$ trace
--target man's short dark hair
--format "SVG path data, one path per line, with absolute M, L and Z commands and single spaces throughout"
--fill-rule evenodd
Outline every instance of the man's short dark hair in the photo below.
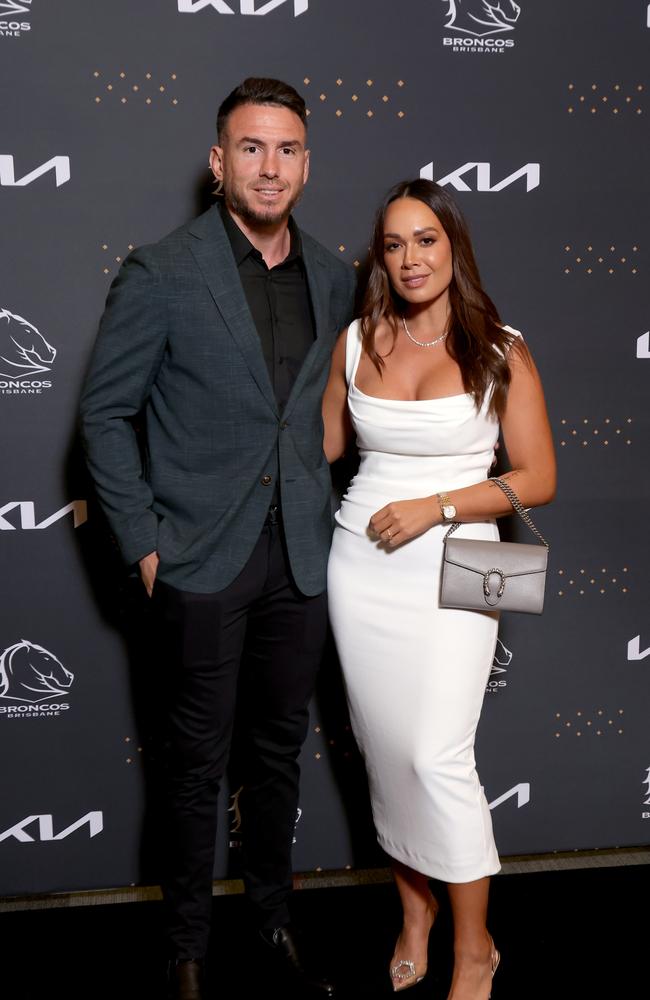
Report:
M 248 77 L 224 99 L 218 111 L 217 122 L 217 134 L 220 142 L 224 134 L 228 117 L 238 107 L 246 104 L 269 105 L 283 107 L 295 113 L 307 128 L 307 114 L 304 100 L 294 88 L 285 82 L 271 78 Z

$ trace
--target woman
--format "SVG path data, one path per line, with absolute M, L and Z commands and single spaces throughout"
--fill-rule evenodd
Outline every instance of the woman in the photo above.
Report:
M 489 876 L 500 870 L 488 806 L 474 767 L 474 738 L 497 637 L 498 614 L 438 608 L 443 537 L 452 521 L 462 521 L 458 536 L 497 540 L 496 517 L 513 512 L 504 494 L 488 478 L 500 425 L 512 470 L 505 475 L 526 508 L 550 502 L 555 490 L 555 459 L 540 379 L 521 335 L 501 323 L 495 307 L 482 288 L 465 222 L 449 194 L 433 182 L 418 180 L 399 184 L 389 192 L 377 216 L 371 249 L 369 281 L 360 318 L 340 335 L 324 401 L 325 451 L 330 462 L 343 455 L 354 432 L 361 464 L 338 510 L 329 568 L 330 615 L 345 678 L 354 733 L 365 759 L 379 842 L 391 858 L 403 909 L 403 924 L 389 969 L 395 991 L 414 986 L 426 973 L 428 935 L 439 907 L 428 886 L 430 876 L 447 882 L 454 921 L 454 969 L 449 1000 L 486 1000 L 500 958 L 486 927 Z

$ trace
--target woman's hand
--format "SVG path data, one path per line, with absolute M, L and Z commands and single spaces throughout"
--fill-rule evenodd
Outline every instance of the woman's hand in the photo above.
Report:
M 394 501 L 388 504 L 375 513 L 370 519 L 369 525 L 371 530 L 383 541 L 393 548 L 421 534 L 442 520 L 439 503 L 436 497 L 428 497 L 411 500 Z

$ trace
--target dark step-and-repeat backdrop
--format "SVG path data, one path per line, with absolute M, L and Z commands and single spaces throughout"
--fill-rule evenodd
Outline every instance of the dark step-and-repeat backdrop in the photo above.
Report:
M 647 844 L 650 830 L 650 639 L 648 571 L 650 319 L 648 269 L 650 6 L 643 0 L 606 4 L 589 0 L 239 0 L 0 0 L 0 65 L 3 78 L 0 141 L 0 530 L 2 593 L 0 613 L 0 893 L 6 895 L 129 885 L 156 880 L 155 846 L 166 834 L 156 815 L 156 724 L 161 693 L 138 582 L 126 580 L 94 500 L 76 442 L 78 393 L 110 282 L 132 247 L 155 240 L 207 206 L 211 199 L 207 162 L 219 102 L 247 74 L 277 76 L 294 84 L 308 100 L 313 172 L 298 215 L 301 225 L 349 263 L 363 260 L 374 208 L 390 184 L 417 175 L 438 180 L 456 195 L 470 222 L 484 281 L 507 323 L 524 331 L 545 382 L 560 466 L 559 499 L 539 514 L 539 524 L 553 544 L 544 616 L 504 616 L 477 744 L 480 768 L 502 855 Z M 385 863 L 374 844 L 362 768 L 352 742 L 334 656 L 327 656 L 304 752 L 301 809 L 295 837 L 295 870 L 351 869 Z M 224 789 L 216 877 L 237 873 L 237 800 Z

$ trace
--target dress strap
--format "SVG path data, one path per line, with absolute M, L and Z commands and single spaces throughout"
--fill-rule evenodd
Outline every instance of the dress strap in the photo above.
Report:
M 361 356 L 362 350 L 361 323 L 360 319 L 355 319 L 348 327 L 346 342 L 346 381 L 349 388 L 353 383 Z
M 511 334 L 516 338 L 523 340 L 523 336 L 520 331 L 506 324 L 503 324 L 502 328 L 506 331 Z M 510 345 L 511 347 L 514 341 L 512 341 Z

